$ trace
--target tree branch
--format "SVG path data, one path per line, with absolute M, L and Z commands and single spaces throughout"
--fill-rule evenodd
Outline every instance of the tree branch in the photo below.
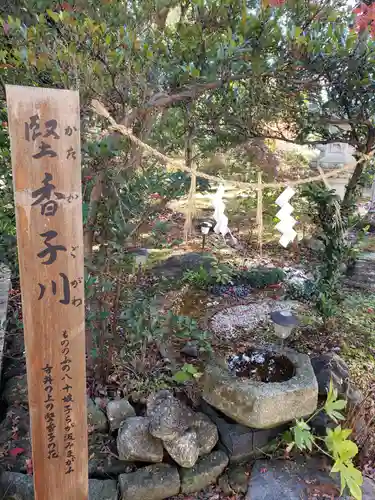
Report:
M 122 125 L 117 124 L 103 105 L 99 101 L 93 100 L 92 107 L 95 112 L 108 120 L 111 125 L 111 129 L 119 132 L 139 147 L 160 161 L 166 166 L 170 166 L 189 173 L 194 174 L 191 168 L 189 168 L 182 162 L 168 157 L 142 141 L 137 137 L 128 129 Z M 224 179 L 203 173 L 198 174 L 203 178 L 218 183 L 231 184 L 247 190 L 252 189 L 257 189 L 257 185 L 253 183 L 248 183 Z M 321 181 L 321 174 L 306 179 L 299 179 L 299 180 L 280 183 L 266 183 L 262 184 L 262 188 L 278 188 L 287 185 L 294 186 L 310 182 Z M 335 176 L 353 168 L 353 165 L 348 165 L 331 171 L 324 175 L 326 178 Z M 359 159 L 355 165 L 373 156 L 373 150 L 368 154 L 356 153 Z M 329 141 L 315 141 L 315 143 L 324 143 L 335 142 L 331 140 Z M 258 137 L 269 138 L 269 136 L 260 135 Z M 287 142 L 297 143 L 296 141 L 288 140 Z M 313 144 L 313 142 L 309 142 L 308 144 Z M 277 137 L 272 137 L 277 139 Z
M 349 125 L 354 124 L 361 125 L 365 125 L 369 127 L 372 126 L 371 122 L 372 121 L 368 120 L 350 119 L 352 118 L 344 119 L 324 117 L 320 117 L 319 120 L 324 123 L 341 126 L 339 125 Z
M 322 145 L 340 142 L 348 144 L 351 144 L 350 140 L 347 140 L 339 138 L 322 139 L 313 141 L 306 141 L 295 139 L 297 138 L 291 139 L 287 138 L 283 135 L 279 135 L 281 136 L 265 133 L 253 134 L 251 138 L 271 139 L 283 141 L 289 143 L 300 145 L 318 145 L 322 144 Z
M 232 81 L 237 81 L 244 80 L 250 77 L 252 74 L 243 74 L 239 75 L 232 75 L 227 78 L 221 79 L 216 81 L 203 84 L 198 84 L 194 86 L 175 94 L 166 95 L 168 94 L 159 93 L 153 96 L 146 105 L 144 109 L 148 109 L 158 107 L 164 107 L 179 102 L 191 99 L 196 99 L 208 90 L 215 90 Z

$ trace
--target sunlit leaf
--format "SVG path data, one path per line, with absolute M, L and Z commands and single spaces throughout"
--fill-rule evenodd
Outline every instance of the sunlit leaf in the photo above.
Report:
M 176 382 L 183 383 L 191 380 L 191 375 L 185 371 L 181 370 L 174 374 L 173 378 Z

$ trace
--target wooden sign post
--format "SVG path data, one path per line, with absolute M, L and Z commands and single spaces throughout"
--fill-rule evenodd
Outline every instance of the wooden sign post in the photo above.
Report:
M 6 86 L 17 223 L 18 250 L 21 282 L 32 442 L 35 496 L 36 500 L 88 500 L 87 410 L 86 403 L 84 315 L 84 283 L 80 148 L 80 114 L 78 93 L 74 91 L 15 86 Z

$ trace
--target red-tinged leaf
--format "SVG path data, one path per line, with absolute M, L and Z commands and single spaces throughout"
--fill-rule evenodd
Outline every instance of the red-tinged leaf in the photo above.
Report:
M 263 474 L 267 472 L 269 470 L 266 468 L 261 468 L 260 471 L 261 474 Z
M 32 475 L 33 473 L 33 466 L 32 459 L 27 459 L 26 462 L 26 467 L 27 473 L 28 475 Z
M 21 454 L 25 452 L 24 448 L 18 447 L 16 448 L 12 448 L 14 449 L 9 450 L 9 455 L 16 457 Z
M 61 6 L 63 10 L 71 12 L 75 11 L 74 10 L 74 8 L 67 2 L 63 2 Z
M 8 23 L 4 22 L 3 26 L 3 30 L 5 35 L 8 35 L 10 27 Z

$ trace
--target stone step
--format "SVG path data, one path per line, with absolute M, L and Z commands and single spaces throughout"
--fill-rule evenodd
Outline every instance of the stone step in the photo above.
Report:
M 344 284 L 349 287 L 361 289 L 370 291 L 375 290 L 375 282 L 367 281 L 363 279 L 358 279 L 349 278 L 351 279 L 346 279 L 344 280 Z
M 338 477 L 332 478 L 325 470 L 325 465 L 323 460 L 317 457 L 311 458 L 296 457 L 296 460 L 257 460 L 252 469 L 247 494 L 244 500 L 298 500 L 310 498 L 327 498 L 345 500 L 351 499 L 345 492 L 343 496 L 340 496 L 340 486 Z M 374 500 L 375 496 L 375 482 L 368 478 L 365 478 L 362 486 L 363 500 Z

